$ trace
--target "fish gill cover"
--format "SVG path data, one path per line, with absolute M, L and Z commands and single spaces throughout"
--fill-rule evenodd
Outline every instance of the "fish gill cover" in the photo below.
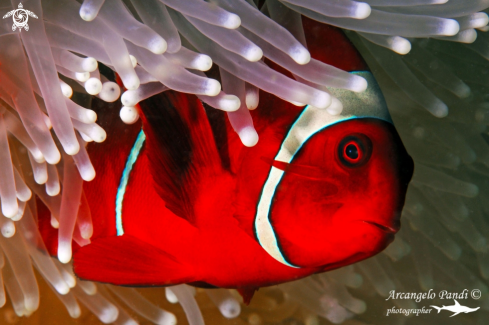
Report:
M 317 324 L 321 323 L 458 324 L 484 324 L 489 314 L 488 281 L 489 275 L 487 199 L 489 173 L 487 79 L 489 51 L 487 0 L 382 0 L 354 1 L 270 0 L 264 1 L 224 0 L 148 0 L 22 1 L 0 0 L 0 134 L 1 262 L 0 305 L 9 301 L 2 314 L 7 323 L 32 322 L 48 323 L 59 317 L 49 306 L 38 312 L 40 295 L 35 268 L 43 295 L 50 287 L 72 317 L 85 322 L 132 324 L 139 320 L 168 325 L 183 320 L 182 311 L 160 300 L 164 291 L 170 303 L 180 302 L 190 324 L 208 323 L 262 324 L 275 323 Z M 94 229 L 83 183 L 94 179 L 97 154 L 88 157 L 86 143 L 102 142 L 116 132 L 112 124 L 98 126 L 97 116 L 102 122 L 104 111 L 94 109 L 102 102 L 105 110 L 120 110 L 121 120 L 138 128 L 139 102 L 169 89 L 196 95 L 207 107 L 225 111 L 228 119 L 211 119 L 213 132 L 227 122 L 244 146 L 252 147 L 267 139 L 258 137 L 250 109 L 266 110 L 259 105 L 261 90 L 299 107 L 307 105 L 327 112 L 332 118 L 341 116 L 347 101 L 333 96 L 346 91 L 360 94 L 368 87 L 363 77 L 340 70 L 349 70 L 350 52 L 337 52 L 332 58 L 348 56 L 349 60 L 317 61 L 309 55 L 317 48 L 342 48 L 336 38 L 307 45 L 309 19 L 342 28 L 363 56 L 385 96 L 391 116 L 403 142 L 416 164 L 401 220 L 403 224 L 393 243 L 377 256 L 350 266 L 261 290 L 246 308 L 235 291 L 224 289 L 197 289 L 184 285 L 158 289 L 133 289 L 77 280 L 72 273 L 71 261 L 72 250 L 89 244 Z M 444 312 L 437 315 L 411 312 L 425 307 L 451 305 L 454 300 L 477 311 L 450 318 Z M 103 65 L 116 72 L 122 83 L 117 84 L 111 72 L 102 70 Z M 46 240 L 53 227 L 59 230 L 54 241 Z M 416 295 L 435 290 L 437 295 L 418 299 Z M 129 153 L 131 145 L 121 137 L 120 146 Z M 219 67 L 222 85 L 215 77 L 213 63 Z M 82 315 L 81 303 L 96 316 Z M 392 292 L 414 293 L 393 299 Z M 115 200 L 106 207 L 115 212 Z M 49 252 L 55 251 L 59 258 L 51 258 Z M 96 152 L 97 145 L 90 144 L 90 150 Z M 272 162 L 277 169 L 286 167 Z M 59 309 L 61 304 L 48 302 Z

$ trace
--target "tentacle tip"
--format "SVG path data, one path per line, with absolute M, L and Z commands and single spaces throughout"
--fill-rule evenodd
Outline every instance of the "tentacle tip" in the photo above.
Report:
M 27 317 L 37 310 L 39 306 L 39 296 L 35 296 L 33 295 L 29 297 L 25 297 L 25 304 L 26 314 L 25 316 Z
M 89 123 L 93 123 L 96 122 L 97 118 L 97 113 L 92 110 L 88 110 L 90 109 L 86 110 L 85 115 L 86 113 L 86 118 L 91 122 Z
M 232 299 L 227 299 L 221 304 L 220 308 L 219 308 L 222 315 L 226 318 L 231 319 L 235 318 L 239 316 L 241 312 L 241 307 L 239 303 L 236 300 Z
M 20 198 L 18 199 L 24 202 L 26 202 L 29 201 L 32 197 L 32 191 L 29 189 L 28 188 L 25 194 L 22 198 Z
M 39 175 L 35 175 L 34 178 L 36 183 L 40 185 L 42 185 L 46 183 L 47 181 L 47 174 L 41 174 Z
M 50 196 L 57 196 L 60 192 L 60 186 L 58 185 L 59 186 L 54 186 L 47 188 L 46 189 L 46 193 Z
M 79 318 L 81 315 L 81 310 L 77 303 L 76 306 L 73 310 L 71 310 L 69 311 L 70 317 L 74 318 L 75 319 Z
M 244 127 L 238 134 L 244 146 L 248 147 L 252 147 L 256 145 L 259 139 L 259 137 L 256 131 L 253 127 Z
M 124 86 L 129 90 L 136 90 L 140 85 L 140 81 L 138 77 L 136 76 L 132 76 L 134 77 L 130 77 L 123 79 Z
M 165 296 L 168 301 L 169 302 L 173 304 L 174 304 L 178 303 L 178 299 L 174 293 L 170 288 L 165 288 Z
M 107 133 L 102 129 L 100 128 L 97 133 L 95 137 L 93 137 L 93 140 L 98 143 L 104 142 L 105 141 L 107 137 Z
M 471 89 L 467 84 L 463 83 L 462 83 L 456 88 L 455 92 L 458 97 L 464 99 L 462 98 L 467 98 L 471 93 Z
M 52 129 L 52 125 L 51 121 L 49 117 L 45 115 L 43 115 L 45 124 L 48 129 L 50 130 Z
M 202 54 L 201 54 L 197 56 L 193 62 L 192 62 L 196 69 L 200 70 L 201 71 L 207 71 L 212 67 L 213 63 L 212 59 L 208 55 Z
M 23 214 L 19 209 L 19 211 L 16 215 L 11 218 L 11 220 L 16 222 L 17 221 L 21 220 L 23 216 Z
M 245 55 L 245 57 L 248 61 L 252 62 L 256 62 L 260 60 L 263 56 L 263 52 L 262 49 L 256 46 L 254 46 L 249 48 Z
M 60 83 L 62 94 L 67 98 L 71 98 L 73 94 L 73 91 L 71 87 L 67 84 L 63 82 L 64 83 Z
M 366 3 L 360 2 L 361 3 L 357 3 L 357 5 L 355 9 L 354 10 L 353 17 L 351 18 L 360 19 L 364 19 L 371 15 L 371 9 L 370 5 Z
M 468 29 L 470 30 L 465 30 L 459 33 L 462 34 L 462 42 L 468 44 L 475 42 L 475 41 L 477 38 L 477 32 L 473 29 Z
M 102 90 L 102 85 L 101 81 L 97 78 L 89 78 L 85 83 L 85 89 L 89 95 L 95 95 L 99 94 Z
M 238 110 L 241 104 L 240 100 L 237 96 L 233 95 L 225 95 L 220 99 L 219 103 L 222 109 L 222 110 L 230 112 Z
M 76 79 L 81 82 L 86 82 L 90 77 L 90 73 L 88 72 L 76 72 L 75 75 Z
M 59 282 L 55 287 L 56 291 L 60 294 L 62 295 L 66 295 L 70 290 L 69 286 L 64 282 Z
M 160 318 L 157 323 L 157 324 L 166 325 L 175 325 L 177 324 L 177 320 L 175 315 L 174 314 L 169 312 L 165 312 Z
M 108 307 L 107 307 L 103 310 L 101 312 L 99 316 L 100 321 L 101 321 L 106 324 L 109 324 L 115 321 L 117 318 L 119 314 L 119 310 L 115 306 L 111 305 Z
M 329 107 L 332 103 L 332 96 L 325 92 L 321 91 L 317 91 L 317 93 L 315 97 L 313 98 L 311 103 L 310 104 L 320 109 L 324 109 Z
M 258 107 L 259 103 L 259 99 L 257 95 L 258 94 L 246 94 L 245 100 L 247 108 L 250 110 L 254 110 Z
M 479 188 L 478 186 L 474 184 L 470 184 L 467 194 L 470 197 L 476 197 L 479 193 Z
M 95 177 L 96 175 L 95 170 L 92 168 L 85 170 L 81 173 L 80 174 L 83 180 L 87 182 L 88 182 L 92 181 Z M 85 239 L 87 239 L 86 237 Z
M 106 102 L 114 102 L 119 98 L 121 91 L 120 87 L 114 82 L 109 81 L 102 84 L 102 88 L 100 92 L 99 93 L 99 97 Z
M 92 237 L 93 233 L 93 228 L 89 228 L 91 229 L 88 229 L 81 231 L 81 237 L 88 240 Z
M 392 50 L 397 53 L 401 55 L 403 55 L 408 54 L 411 50 L 412 46 L 409 40 L 406 39 L 401 37 L 394 37 L 394 39 L 392 43 Z
M 220 93 L 221 89 L 221 85 L 218 80 L 212 79 L 208 79 L 206 85 L 205 84 L 204 94 L 208 96 L 216 96 Z
M 35 161 L 39 163 L 42 163 L 46 161 L 44 156 L 41 152 L 40 150 L 32 150 L 34 151 L 30 151 Z
M 159 37 L 156 37 L 149 43 L 148 48 L 150 51 L 157 55 L 162 54 L 167 50 L 167 43 L 162 37 L 158 36 Z
M 352 83 L 351 86 L 351 90 L 355 92 L 362 92 L 366 90 L 368 86 L 368 83 L 366 79 L 362 77 L 358 76 L 354 76 L 358 78 L 354 78 Z
M 95 19 L 97 15 L 97 12 L 93 12 L 93 11 L 87 8 L 86 8 L 82 5 L 79 12 L 80 17 L 84 20 L 89 22 Z
M 59 245 L 58 250 L 58 259 L 61 263 L 66 264 L 70 262 L 72 257 L 71 246 L 69 245 Z
M 134 91 L 127 91 L 123 93 L 121 97 L 121 103 L 125 106 L 133 107 L 134 106 L 138 103 L 137 97 Z
M 61 155 L 59 151 L 57 150 L 50 155 L 45 157 L 46 162 L 52 165 L 55 165 L 60 162 L 61 158 Z
M 127 321 L 122 324 L 125 325 L 138 325 L 140 324 L 135 321 L 131 319 L 128 319 Z
M 123 106 L 120 111 L 120 117 L 122 121 L 126 124 L 133 124 L 139 119 L 139 115 L 135 107 L 129 106 Z
M 88 22 L 93 21 L 91 20 L 95 19 L 95 16 L 80 12 L 80 17 L 84 20 Z
M 16 228 L 14 223 L 10 220 L 3 224 L 1 229 L 1 233 L 4 238 L 10 238 L 14 236 L 16 232 Z
M 238 15 L 230 13 L 229 13 L 225 19 L 222 24 L 222 26 L 228 29 L 234 29 L 238 28 L 241 24 L 241 19 Z
M 136 68 L 138 62 L 136 58 L 137 57 L 132 56 L 134 55 L 129 55 L 131 62 L 133 68 Z
M 58 220 L 51 215 L 50 223 L 53 228 L 57 229 L 59 228 L 59 224 Z
M 98 63 L 95 59 L 91 57 L 88 57 L 84 59 L 82 63 L 82 69 L 87 72 L 91 72 L 95 71 L 98 67 Z
M 311 57 L 310 52 L 301 45 L 300 47 L 297 47 L 290 52 L 289 54 L 293 60 L 297 63 L 301 65 L 304 65 L 310 62 Z
M 452 19 L 446 19 L 444 24 L 443 24 L 439 34 L 442 36 L 453 36 L 457 34 L 460 30 L 460 26 L 458 22 L 456 20 Z
M 435 117 L 442 118 L 446 117 L 448 115 L 449 111 L 448 106 L 444 103 L 442 102 L 437 105 L 437 106 L 432 112 L 432 113 Z
M 63 148 L 66 153 L 71 156 L 76 154 L 79 152 L 80 148 L 80 147 L 77 141 L 74 142 L 74 143 L 63 145 Z
M 343 106 L 341 102 L 341 101 L 334 97 L 332 100 L 332 103 L 326 110 L 328 113 L 334 116 L 341 114 L 342 110 L 343 110 Z
M 8 238 L 13 237 L 11 236 L 15 235 L 15 225 L 11 220 L 7 220 L 2 226 L 1 232 L 2 232 L 3 237 Z M 3 209 L 3 205 L 2 207 L 2 213 L 8 218 L 14 217 L 17 213 L 17 211 L 10 217 L 6 215 Z M 9 212 L 11 211 L 6 211 Z

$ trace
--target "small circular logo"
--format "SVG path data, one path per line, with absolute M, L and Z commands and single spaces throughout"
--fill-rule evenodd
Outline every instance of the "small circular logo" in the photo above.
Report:
M 13 17 L 13 20 L 12 31 L 16 31 L 17 29 L 21 31 L 23 27 L 25 31 L 29 31 L 29 25 L 27 24 L 28 20 L 28 16 L 30 16 L 37 19 L 39 17 L 32 12 L 28 10 L 23 9 L 23 4 L 19 2 L 18 9 L 12 10 L 3 16 L 3 19 L 7 18 L 11 16 Z
M 476 300 L 481 298 L 481 291 L 478 289 L 473 289 L 471 292 L 471 296 L 473 299 L 477 299 Z

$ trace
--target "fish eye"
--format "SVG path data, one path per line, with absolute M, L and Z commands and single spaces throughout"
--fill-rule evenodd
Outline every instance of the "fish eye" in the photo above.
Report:
M 340 141 L 338 148 L 338 157 L 342 164 L 348 167 L 358 167 L 363 165 L 369 160 L 372 149 L 372 145 L 370 139 L 366 136 L 362 134 L 354 134 L 346 137 Z

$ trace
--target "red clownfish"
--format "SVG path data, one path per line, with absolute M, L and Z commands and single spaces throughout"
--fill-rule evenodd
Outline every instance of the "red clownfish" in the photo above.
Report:
M 94 222 L 94 233 L 91 244 L 77 249 L 74 255 L 74 270 L 80 278 L 119 285 L 162 286 L 186 283 L 206 287 L 238 288 L 249 295 L 257 288 L 293 280 L 348 265 L 377 254 L 391 242 L 400 225 L 400 214 L 413 170 L 413 163 L 406 151 L 392 123 L 380 90 L 370 72 L 357 72 L 367 79 L 369 86 L 364 93 L 330 90 L 344 105 L 341 115 L 334 116 L 312 106 L 298 107 L 261 91 L 259 107 L 251 114 L 260 139 L 256 146 L 250 148 L 243 146 L 227 120 L 224 113 L 205 106 L 194 96 L 168 91 L 140 103 L 141 123 L 126 127 L 115 116 L 101 114 L 101 124 L 110 136 L 104 144 L 88 145 L 97 176 L 95 180 L 84 185 Z

